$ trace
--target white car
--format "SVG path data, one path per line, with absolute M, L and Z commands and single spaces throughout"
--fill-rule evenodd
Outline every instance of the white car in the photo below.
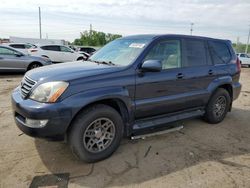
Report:
M 30 55 L 34 56 L 45 57 L 49 59 L 54 63 L 75 61 L 82 60 L 86 60 L 87 58 L 86 56 L 77 52 L 66 46 L 62 45 L 40 45 L 42 46 L 37 46 L 32 48 L 28 50 Z
M 250 56 L 248 54 L 242 53 L 237 53 L 237 55 L 240 61 L 241 65 L 248 65 L 249 68 L 250 66 Z
M 3 43 L 5 44 L 1 44 L 8 47 L 11 47 L 25 54 L 28 54 L 28 49 L 29 49 L 35 46 L 35 45 L 27 43 Z

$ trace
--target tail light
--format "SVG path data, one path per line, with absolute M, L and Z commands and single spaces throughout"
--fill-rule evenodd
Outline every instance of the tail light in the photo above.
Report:
M 239 58 L 237 57 L 236 63 L 238 71 L 240 72 L 241 70 L 241 64 Z
M 32 50 L 28 50 L 32 53 L 33 52 L 37 52 L 39 50 L 35 49 L 30 49 Z

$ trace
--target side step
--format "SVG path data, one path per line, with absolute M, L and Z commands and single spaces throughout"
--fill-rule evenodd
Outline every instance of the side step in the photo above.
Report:
M 162 127 L 167 124 L 178 121 L 191 118 L 200 116 L 204 114 L 206 112 L 202 109 L 193 109 L 193 110 L 178 112 L 180 113 L 174 113 L 166 115 L 157 116 L 152 118 L 147 118 L 136 121 L 133 127 L 133 132 L 134 132 L 151 129 Z
M 133 140 L 140 139 L 145 139 L 146 137 L 157 136 L 155 135 L 160 135 L 172 132 L 181 130 L 183 127 L 183 125 L 182 125 L 180 126 L 179 126 L 171 128 L 161 131 L 151 133 L 140 135 L 131 136 L 132 141 Z

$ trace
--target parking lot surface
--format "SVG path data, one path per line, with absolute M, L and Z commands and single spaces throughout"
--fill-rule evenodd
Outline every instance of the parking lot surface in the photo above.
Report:
M 184 187 L 211 187 L 215 188 L 230 187 L 250 187 L 250 72 L 250 68 L 243 68 L 241 75 L 242 91 L 238 100 L 234 102 L 232 112 L 229 113 L 224 121 L 217 125 L 210 125 L 199 119 L 188 120 L 183 122 L 184 128 L 179 131 L 149 138 L 142 140 L 132 141 L 128 139 L 124 139 L 121 146 L 109 159 L 93 164 L 89 164 L 76 160 L 65 143 L 48 141 L 40 139 L 36 139 L 25 135 L 16 127 L 12 116 L 10 95 L 12 90 L 19 84 L 23 75 L 0 75 L 0 187 L 29 187 L 35 176 L 44 176 L 54 174 L 68 174 L 68 187 Z M 43 182 L 49 186 L 53 185 L 52 182 Z

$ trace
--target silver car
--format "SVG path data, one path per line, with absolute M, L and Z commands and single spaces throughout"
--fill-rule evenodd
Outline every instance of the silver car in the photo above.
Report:
M 0 45 L 0 72 L 25 72 L 31 69 L 36 68 L 38 67 L 52 64 L 51 60 L 50 60 L 47 58 L 36 57 L 28 55 L 25 54 L 10 47 Z

